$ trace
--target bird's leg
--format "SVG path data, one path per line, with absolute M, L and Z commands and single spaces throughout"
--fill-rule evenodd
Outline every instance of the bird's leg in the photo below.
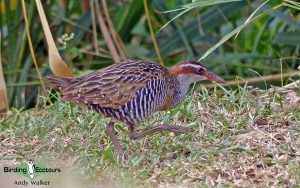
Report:
M 117 155 L 121 158 L 122 158 L 126 159 L 127 157 L 124 153 L 122 149 L 120 144 L 119 143 L 115 134 L 114 126 L 114 122 L 111 121 L 110 124 L 109 122 L 106 128 L 106 134 L 109 135 L 115 148 Z
M 135 132 L 134 127 L 134 126 L 129 125 L 130 135 L 130 139 L 135 140 L 139 138 L 143 137 L 149 134 L 152 134 L 157 132 L 170 131 L 176 133 L 187 133 L 189 130 L 189 128 L 180 126 L 171 125 L 167 125 L 163 124 L 164 125 L 159 125 L 155 127 L 149 129 L 145 131 L 139 132 Z

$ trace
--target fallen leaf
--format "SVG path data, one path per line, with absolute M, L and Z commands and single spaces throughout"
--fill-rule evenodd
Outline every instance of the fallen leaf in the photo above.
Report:
M 255 119 L 254 124 L 259 125 L 268 125 L 268 120 L 264 117 L 259 117 Z
M 286 94 L 286 98 L 292 106 L 297 107 L 300 105 L 300 98 L 296 92 L 292 91 Z

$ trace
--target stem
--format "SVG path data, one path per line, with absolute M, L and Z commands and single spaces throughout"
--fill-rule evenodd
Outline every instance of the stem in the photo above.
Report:
M 40 72 L 39 69 L 36 58 L 35 59 L 35 55 L 33 47 L 31 38 L 30 33 L 28 21 L 26 10 L 26 7 L 25 2 L 26 1 L 22 0 L 22 7 L 24 16 L 26 31 L 29 44 L 29 46 L 32 58 L 38 75 L 39 80 L 42 86 L 43 91 L 46 93 L 46 88 L 45 86 Z
M 157 43 L 153 30 L 150 18 L 149 11 L 147 3 L 147 0 L 143 0 L 145 12 L 149 28 L 151 36 L 152 41 L 157 55 L 160 65 L 164 66 L 164 63 L 160 54 L 159 48 L 157 44 Z

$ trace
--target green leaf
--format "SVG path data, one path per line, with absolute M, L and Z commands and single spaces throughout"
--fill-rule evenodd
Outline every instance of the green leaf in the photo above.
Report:
M 219 4 L 233 2 L 240 1 L 242 0 L 198 0 L 194 2 L 187 4 L 181 6 L 188 9 L 194 8 L 207 6 Z
M 300 46 L 300 32 L 298 31 L 296 32 L 283 32 L 279 33 L 276 35 L 273 43 L 276 44 L 281 44 L 293 46 Z
M 143 16 L 144 12 L 144 8 L 143 1 L 141 0 L 133 0 L 133 1 L 130 6 L 125 12 L 124 14 L 120 19 L 117 26 L 117 31 L 122 39 L 125 41 L 129 41 L 131 34 L 131 32 L 135 26 L 139 21 L 142 16 Z M 152 1 L 153 0 L 149 0 L 147 1 L 148 5 L 151 5 Z
M 250 23 L 253 21 L 258 20 L 258 19 L 267 15 L 279 8 L 282 6 L 280 5 L 277 6 L 269 10 L 264 12 L 253 18 L 248 20 L 241 25 L 236 28 L 227 34 L 216 44 L 205 52 L 205 54 L 197 61 L 200 61 L 205 58 L 210 54 L 216 49 L 231 38 L 233 36 L 237 34 L 243 29 Z
M 202 13 L 201 18 L 201 26 L 204 30 L 205 33 L 210 32 L 214 29 L 225 23 L 224 19 L 221 14 L 225 15 L 230 18 L 231 17 L 236 13 L 238 12 L 247 5 L 247 3 L 243 1 L 242 2 L 238 2 L 218 7 L 213 7 Z M 182 40 L 179 36 L 180 36 L 180 31 L 175 30 L 175 32 L 172 32 L 170 36 L 166 36 L 165 34 L 161 32 L 158 36 L 158 38 L 162 38 L 166 40 L 159 42 L 159 46 L 161 53 L 161 54 L 164 58 L 166 56 L 170 53 L 179 48 L 182 48 L 183 44 Z M 186 37 L 187 38 L 191 41 L 197 37 L 199 36 L 199 27 L 198 20 L 194 19 L 193 20 L 184 26 L 182 30 Z M 155 52 L 153 51 L 152 50 L 151 55 Z

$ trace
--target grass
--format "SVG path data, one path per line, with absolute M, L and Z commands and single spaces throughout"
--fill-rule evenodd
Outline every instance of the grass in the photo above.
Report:
M 296 0 L 266 1 L 238 1 L 234 0 L 200 1 L 189 3 L 192 1 L 152 1 L 148 0 L 149 14 L 160 52 L 166 66 L 170 66 L 183 60 L 192 59 L 198 59 L 210 69 L 227 80 L 231 80 L 237 75 L 241 77 L 249 78 L 257 75 L 246 68 L 254 69 L 262 76 L 289 72 L 296 69 L 299 65 L 299 44 L 300 39 L 299 10 L 299 4 Z M 74 71 L 88 71 L 100 69 L 113 63 L 107 44 L 115 44 L 123 59 L 136 59 L 157 61 L 157 56 L 150 36 L 151 30 L 147 23 L 146 16 L 143 6 L 143 1 L 135 0 L 121 1 L 117 3 L 109 1 L 99 8 L 104 14 L 109 31 L 115 31 L 117 42 L 106 42 L 100 30 L 96 30 L 95 18 L 90 8 L 83 5 L 89 5 L 91 1 L 83 0 L 66 3 L 58 3 L 54 1 L 44 7 L 55 42 L 65 37 L 62 36 L 74 34 L 73 40 L 66 40 L 67 44 L 61 43 L 59 52 L 63 58 Z M 38 14 L 35 1 L 26 1 L 26 12 L 28 16 L 28 24 L 25 24 L 21 1 L 12 0 L 0 1 L 2 9 L 0 20 L 2 38 L 1 47 L 3 71 L 7 87 L 8 103 L 10 107 L 31 109 L 38 101 L 39 79 L 35 64 L 31 56 L 26 33 L 30 33 L 31 38 L 40 73 L 43 77 L 50 74 L 51 70 L 47 61 L 48 56 L 45 37 Z M 25 32 L 27 28 L 30 32 Z M 233 37 L 238 33 L 238 37 Z
M 129 161 L 121 162 L 115 154 L 111 141 L 105 133 L 105 126 L 109 120 L 95 113 L 73 104 L 64 103 L 58 99 L 55 103 L 22 112 L 14 109 L 10 116 L 1 120 L 0 145 L 0 165 L 16 166 L 29 159 L 34 159 L 37 163 L 48 164 L 61 167 L 66 174 L 72 171 L 76 181 L 87 183 L 92 186 L 103 185 L 132 187 L 137 186 L 154 187 L 158 186 L 171 187 L 175 186 L 194 187 L 201 185 L 209 187 L 218 185 L 222 187 L 241 186 L 300 186 L 300 114 L 299 103 L 291 103 L 286 91 L 271 90 L 265 91 L 243 87 L 239 87 L 235 90 L 231 89 L 219 91 L 214 88 L 208 90 L 203 88 L 190 93 L 186 101 L 179 108 L 166 112 L 160 112 L 155 114 L 141 125 L 140 129 L 146 129 L 152 125 L 161 123 L 178 124 L 192 128 L 192 132 L 186 135 L 169 133 L 157 134 L 135 141 L 129 141 L 126 125 L 117 125 L 118 136 L 121 144 L 129 156 Z M 295 88 L 292 93 L 299 97 L 299 89 Z M 48 99 L 40 98 L 45 104 Z

